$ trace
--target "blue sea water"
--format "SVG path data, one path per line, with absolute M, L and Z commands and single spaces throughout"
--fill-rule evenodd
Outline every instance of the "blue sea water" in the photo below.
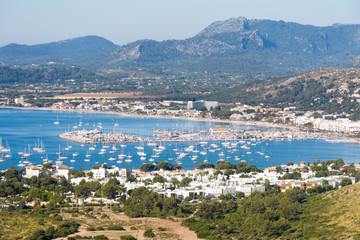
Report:
M 29 162 L 36 164 L 41 164 L 46 156 L 55 163 L 59 149 L 67 159 L 63 160 L 63 164 L 75 169 L 90 169 L 94 164 L 106 163 L 111 166 L 138 168 L 144 163 L 148 163 L 154 147 L 144 145 L 147 160 L 140 160 L 135 147 L 142 144 L 136 143 L 127 143 L 123 149 L 117 144 L 120 150 L 115 153 L 109 153 L 110 148 L 106 154 L 100 155 L 101 144 L 97 144 L 95 151 L 91 151 L 90 162 L 85 162 L 84 160 L 91 144 L 83 146 L 79 143 L 69 141 L 59 138 L 58 135 L 66 131 L 84 129 L 93 129 L 101 125 L 104 132 L 122 132 L 151 138 L 153 129 L 186 131 L 193 130 L 207 130 L 212 127 L 221 126 L 237 129 L 250 129 L 258 127 L 253 127 L 211 122 L 203 122 L 175 119 L 167 119 L 123 117 L 116 115 L 36 110 L 0 109 L 0 137 L 4 146 L 7 142 L 11 148 L 12 158 L 3 158 L 7 161 L 0 163 L 0 170 L 8 169 L 12 165 L 16 168 L 21 168 L 16 165 L 22 160 L 17 152 L 23 152 L 33 148 L 36 142 L 43 142 L 47 153 L 38 153 L 34 151 L 32 156 L 28 158 Z M 234 149 L 225 148 L 220 142 L 209 142 L 206 147 L 213 143 L 217 144 L 221 150 L 210 152 L 205 156 L 195 153 L 190 153 L 182 159 L 182 167 L 186 169 L 192 169 L 198 164 L 206 160 L 215 164 L 220 158 L 219 153 L 224 153 L 222 159 L 235 163 L 242 160 L 253 164 L 260 168 L 268 167 L 274 165 L 284 164 L 290 161 L 297 163 L 304 160 L 308 162 L 312 162 L 318 159 L 324 160 L 342 158 L 346 162 L 359 163 L 360 145 L 355 143 L 330 143 L 323 140 L 294 140 L 292 141 L 273 141 L 251 142 L 250 149 L 240 148 L 241 144 L 236 145 L 237 152 L 230 152 Z M 190 145 L 195 145 L 196 150 L 202 151 L 203 147 L 196 142 L 165 142 L 161 144 L 166 148 L 154 162 L 167 161 L 174 163 L 177 155 L 173 148 L 182 151 Z M 132 162 L 125 162 L 109 161 L 108 157 L 116 157 L 121 153 L 132 156 Z M 190 160 L 194 155 L 198 156 L 196 162 Z M 63 149 L 69 145 L 73 147 L 68 151 Z M 58 120 L 60 124 L 55 126 L 54 122 Z M 72 156 L 76 151 L 79 156 Z M 72 158 L 76 162 L 69 162 Z

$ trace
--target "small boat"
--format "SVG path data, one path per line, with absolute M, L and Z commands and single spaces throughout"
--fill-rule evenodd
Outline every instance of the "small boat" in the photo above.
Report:
M 142 146 L 136 146 L 135 148 L 138 150 L 143 150 L 145 148 Z
M 75 160 L 73 159 L 71 159 L 70 162 L 75 162 Z
M 9 145 L 6 139 L 6 144 L 5 148 L 2 148 L 1 152 L 5 152 L 3 153 L 7 152 L 11 152 L 10 146 Z
M 76 152 L 71 155 L 73 156 L 76 157 L 74 156 L 79 156 L 79 153 Z
M 32 155 L 31 152 L 30 147 L 30 143 L 28 146 L 28 152 L 25 151 L 23 155 L 24 157 L 28 157 Z
M 132 162 L 132 160 L 130 159 L 126 159 L 125 162 Z
M 146 153 L 144 152 L 137 152 L 138 155 L 144 157 L 142 156 L 146 156 Z
M 60 124 L 57 116 L 57 120 L 53 123 L 56 125 L 59 125 Z
M 108 159 L 109 161 L 113 161 L 117 159 L 114 157 L 109 157 Z

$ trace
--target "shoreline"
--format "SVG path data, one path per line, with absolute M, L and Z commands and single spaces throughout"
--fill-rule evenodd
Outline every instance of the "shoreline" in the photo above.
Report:
M 102 114 L 115 115 L 123 117 L 144 118 L 163 119 L 186 120 L 191 121 L 202 122 L 225 123 L 232 125 L 247 126 L 252 126 L 264 128 L 275 128 L 286 129 L 293 132 L 297 131 L 301 131 L 299 127 L 295 126 L 290 126 L 282 124 L 277 124 L 265 122 L 253 121 L 238 121 L 223 119 L 196 118 L 192 118 L 175 116 L 151 115 L 145 115 L 133 113 L 106 111 L 83 110 L 67 109 L 40 108 L 36 107 L 37 108 L 27 107 L 8 107 L 0 106 L 0 109 L 8 109 L 29 110 L 52 111 L 66 112 L 83 113 L 98 114 Z M 354 143 L 360 144 L 360 139 L 357 139 L 349 137 L 334 139 L 322 139 L 329 142 L 333 142 Z M 67 140 L 74 141 L 73 139 L 69 138 L 64 138 L 61 133 L 58 137 L 62 138 Z M 80 143 L 84 142 L 78 141 Z
M 191 121 L 204 122 L 226 123 L 230 124 L 248 126 L 253 126 L 271 128 L 279 128 L 293 130 L 299 130 L 299 127 L 280 124 L 276 124 L 264 122 L 250 121 L 242 122 L 244 121 L 239 121 L 223 119 L 196 118 L 178 117 L 174 116 L 152 115 L 145 115 L 133 113 L 106 111 L 82 110 L 64 109 L 42 108 L 17 107 L 8 107 L 0 106 L 0 109 L 8 109 L 31 110 L 54 111 L 67 112 L 88 113 L 116 115 L 124 117 L 144 118 L 163 119 L 187 120 Z

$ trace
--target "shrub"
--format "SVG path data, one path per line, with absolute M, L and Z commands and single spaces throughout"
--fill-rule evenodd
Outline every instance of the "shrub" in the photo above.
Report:
M 109 238 L 104 235 L 98 235 L 94 237 L 92 238 L 95 239 L 105 239 L 105 240 Z
M 136 238 L 131 235 L 123 235 L 125 236 L 121 236 L 120 239 L 123 240 L 136 240 Z
M 166 231 L 166 228 L 162 227 L 158 227 L 158 231 Z
M 113 226 L 108 226 L 107 230 L 108 229 L 109 230 L 118 230 L 122 231 L 125 230 L 122 226 L 118 225 L 111 225 Z
M 184 198 L 184 201 L 191 201 L 193 198 L 190 196 L 188 196 Z
M 97 230 L 93 227 L 89 227 L 88 226 L 87 231 L 95 231 Z
M 154 234 L 152 229 L 151 228 L 147 228 L 149 229 L 146 229 L 143 235 L 145 237 L 155 237 L 155 234 Z

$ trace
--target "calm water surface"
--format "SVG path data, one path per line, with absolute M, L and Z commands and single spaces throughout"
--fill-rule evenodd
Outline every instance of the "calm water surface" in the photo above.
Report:
M 115 115 L 52 111 L 7 109 L 0 109 L 0 137 L 4 146 L 7 142 L 11 149 L 12 158 L 5 158 L 5 162 L 0 163 L 0 170 L 8 169 L 12 165 L 17 168 L 22 168 L 17 166 L 21 159 L 18 153 L 35 147 L 35 143 L 42 141 L 47 153 L 40 153 L 34 152 L 28 161 L 35 164 L 41 164 L 46 156 L 55 163 L 59 149 L 67 158 L 62 162 L 73 169 L 90 169 L 92 165 L 106 163 L 111 166 L 138 168 L 144 163 L 148 163 L 153 153 L 153 147 L 144 144 L 144 150 L 147 155 L 145 160 L 140 160 L 136 147 L 142 144 L 137 143 L 130 143 L 121 149 L 120 144 L 115 145 L 121 150 L 109 154 L 111 148 L 107 150 L 106 154 L 100 155 L 101 144 L 96 144 L 96 150 L 89 152 L 90 143 L 83 146 L 79 143 L 72 142 L 59 138 L 58 135 L 68 130 L 93 129 L 101 125 L 104 132 L 122 132 L 151 138 L 153 129 L 186 131 L 193 130 L 207 130 L 212 127 L 224 126 L 235 129 L 252 129 L 258 127 L 241 126 L 222 123 L 189 121 L 183 120 L 122 117 Z M 272 141 L 252 142 L 247 144 L 250 149 L 241 148 L 242 144 L 238 143 L 234 148 L 227 148 L 219 142 L 210 142 L 204 147 L 195 142 L 166 142 L 161 144 L 166 148 L 154 162 L 167 161 L 174 163 L 180 152 L 184 152 L 188 146 L 193 145 L 195 152 L 186 152 L 189 154 L 180 160 L 184 169 L 191 169 L 205 160 L 214 163 L 221 158 L 234 163 L 242 160 L 253 164 L 260 168 L 268 167 L 272 165 L 284 164 L 290 161 L 297 163 L 303 160 L 312 162 L 318 159 L 324 160 L 342 158 L 346 162 L 359 163 L 360 145 L 355 143 L 331 143 L 321 140 L 295 140 L 293 141 Z M 132 162 L 117 163 L 117 160 L 113 161 L 107 160 L 111 157 L 117 158 L 118 154 L 132 155 Z M 91 153 L 90 162 L 84 162 L 86 153 Z M 216 152 L 209 152 L 215 147 L 210 147 L 210 143 L 218 145 Z M 200 151 L 208 151 L 206 156 L 199 154 Z M 194 156 L 198 156 L 195 162 L 191 160 Z M 55 126 L 54 122 L 58 120 L 60 124 Z M 73 147 L 69 150 L 64 150 L 69 146 Z M 72 156 L 76 152 L 79 156 Z

